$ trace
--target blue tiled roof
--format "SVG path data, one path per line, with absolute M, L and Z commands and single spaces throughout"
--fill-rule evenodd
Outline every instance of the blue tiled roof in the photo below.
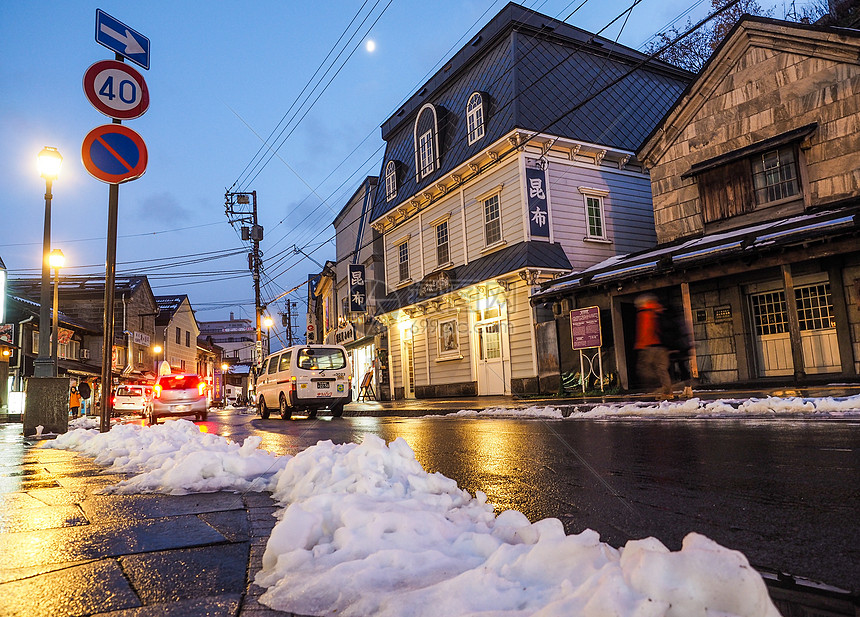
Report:
M 436 182 L 459 165 L 516 128 L 547 133 L 632 151 L 636 149 L 684 89 L 693 75 L 653 60 L 607 91 L 588 101 L 589 97 L 645 59 L 645 55 L 511 2 L 390 118 L 382 126 L 382 137 L 387 143 L 380 178 L 389 160 L 399 162 L 397 198 L 387 201 L 384 189 L 377 191 L 372 218 L 378 219 L 394 206 Z M 419 110 L 429 102 L 437 108 L 440 152 L 440 168 L 419 182 L 416 178 L 414 124 Z M 485 110 L 485 137 L 468 145 L 465 112 L 469 96 L 475 91 L 487 94 L 488 104 Z

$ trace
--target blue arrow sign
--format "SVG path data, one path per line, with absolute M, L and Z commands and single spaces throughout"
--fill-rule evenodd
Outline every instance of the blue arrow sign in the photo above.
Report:
M 150 61 L 150 40 L 146 37 L 101 10 L 97 8 L 96 15 L 95 39 L 98 43 L 127 58 L 145 69 L 149 69 Z

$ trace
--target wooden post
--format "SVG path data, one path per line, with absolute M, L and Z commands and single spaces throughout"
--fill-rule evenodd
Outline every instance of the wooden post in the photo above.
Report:
M 693 323 L 690 292 L 688 282 L 682 282 L 681 287 L 683 310 L 683 316 L 686 329 L 691 338 L 691 343 L 694 343 L 693 330 Z M 699 379 L 699 373 L 698 369 L 695 344 L 693 344 L 689 351 L 690 373 L 692 378 Z

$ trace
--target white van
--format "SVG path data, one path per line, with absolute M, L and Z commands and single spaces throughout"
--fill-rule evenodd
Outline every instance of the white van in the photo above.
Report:
M 264 419 L 268 418 L 272 409 L 278 409 L 283 419 L 290 419 L 297 410 L 306 410 L 312 418 L 320 408 L 329 408 L 333 416 L 340 417 L 343 413 L 344 405 L 351 401 L 351 370 L 347 352 L 342 345 L 294 345 L 270 355 L 264 360 L 256 385 L 258 414 Z

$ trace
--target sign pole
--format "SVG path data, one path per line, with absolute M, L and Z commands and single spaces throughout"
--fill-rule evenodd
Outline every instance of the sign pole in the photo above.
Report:
M 111 183 L 109 187 L 108 222 L 107 236 L 103 331 L 101 405 L 100 432 L 109 432 L 110 424 L 113 408 L 112 388 L 114 327 L 114 313 L 117 229 L 118 207 L 119 184 Z M 117 52 L 116 60 L 122 62 L 122 56 Z M 113 119 L 113 123 L 121 124 L 120 120 Z
M 112 398 L 112 356 L 114 333 L 114 313 L 117 229 L 119 185 L 114 183 L 109 185 L 108 229 L 106 259 L 106 275 L 105 280 L 103 333 L 104 333 L 102 360 L 102 387 L 100 432 L 106 432 L 110 430 L 110 421 L 113 409 Z

